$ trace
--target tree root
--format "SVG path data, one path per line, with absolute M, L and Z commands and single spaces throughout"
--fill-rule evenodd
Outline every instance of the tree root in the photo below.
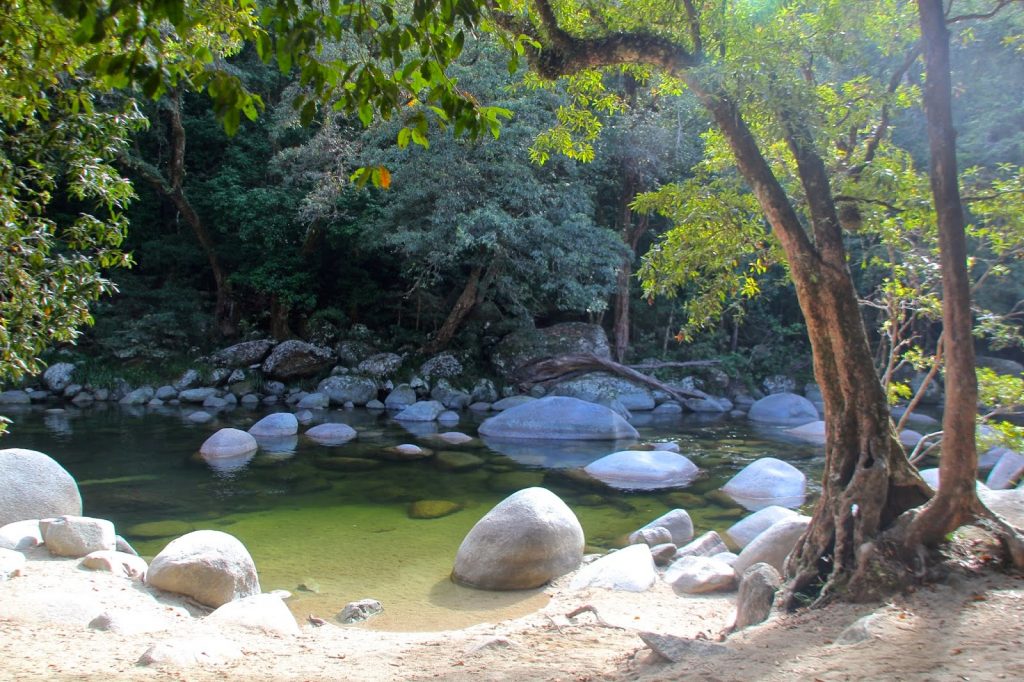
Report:
M 595 607 L 589 604 L 578 607 L 566 614 L 566 619 L 571 619 L 585 612 L 589 612 L 593 614 L 598 623 L 602 626 L 607 628 L 625 630 L 626 628 L 609 623 L 600 615 Z

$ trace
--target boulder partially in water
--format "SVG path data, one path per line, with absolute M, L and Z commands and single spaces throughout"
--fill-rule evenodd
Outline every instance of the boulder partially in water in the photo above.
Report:
M 205 460 L 236 459 L 248 457 L 255 453 L 258 447 L 256 439 L 250 434 L 235 428 L 224 428 L 216 432 L 205 441 L 200 448 L 200 454 Z
M 256 422 L 248 431 L 253 437 L 267 437 L 271 438 L 296 435 L 298 431 L 298 421 L 295 414 L 284 412 L 270 414 Z
M 737 502 L 750 510 L 759 510 L 772 505 L 788 507 L 796 507 L 803 503 L 805 494 L 806 478 L 804 474 L 793 466 L 776 458 L 762 457 L 748 465 L 725 484 L 722 489 Z
M 613 440 L 639 437 L 638 432 L 624 419 L 608 407 L 569 397 L 549 396 L 506 409 L 499 414 L 484 421 L 479 428 L 479 434 L 490 437 L 504 439 Z
M 341 423 L 325 423 L 313 427 L 307 430 L 304 435 L 309 438 L 323 445 L 338 445 L 349 441 L 357 437 L 357 431 L 347 424 Z
M 534 487 L 513 494 L 494 507 L 470 531 L 461 544 L 456 556 L 452 577 L 457 582 L 474 588 L 494 590 L 511 590 L 535 588 L 578 567 L 582 559 L 584 544 L 583 529 L 571 509 L 553 493 L 544 488 Z
M 157 588 L 191 597 L 203 604 L 216 608 L 234 600 L 260 594 L 260 587 L 254 563 L 245 546 L 235 537 L 221 531 L 202 530 L 189 533 L 169 543 L 151 562 L 146 578 L 146 583 Z
M 0 451 L 0 526 L 17 521 L 68 515 L 82 515 L 82 500 L 75 480 L 59 463 L 43 453 L 32 450 L 13 448 Z
M 785 425 L 799 425 L 815 421 L 819 419 L 817 408 L 807 398 L 791 393 L 776 393 L 756 401 L 750 408 L 748 416 L 751 420 L 763 423 Z
M 624 489 L 655 489 L 685 486 L 692 482 L 699 472 L 698 467 L 684 455 L 667 451 L 645 451 L 627 450 L 609 454 L 583 468 L 589 475 L 614 487 Z

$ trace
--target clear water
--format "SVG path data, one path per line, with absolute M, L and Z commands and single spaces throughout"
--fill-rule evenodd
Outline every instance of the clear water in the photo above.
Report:
M 822 449 L 786 438 L 778 428 L 754 428 L 744 420 L 712 420 L 694 417 L 637 415 L 634 420 L 643 441 L 672 440 L 702 469 L 704 475 L 686 488 L 643 492 L 618 491 L 578 480 L 578 468 L 613 451 L 630 448 L 636 442 L 523 442 L 514 444 L 474 441 L 459 446 L 445 445 L 429 437 L 439 431 L 459 431 L 474 436 L 483 417 L 466 413 L 457 425 L 418 425 L 411 431 L 385 413 L 362 410 L 321 412 L 320 420 L 346 422 L 360 432 L 357 441 L 327 448 L 300 437 L 265 446 L 247 466 L 233 471 L 214 471 L 196 456 L 205 438 L 223 426 L 246 429 L 266 413 L 241 408 L 219 414 L 213 422 L 197 426 L 184 418 L 195 409 L 171 407 L 152 409 L 100 405 L 83 410 L 5 409 L 14 422 L 0 446 L 37 449 L 56 459 L 79 481 L 86 515 L 109 518 L 142 555 L 151 558 L 172 538 L 191 529 L 219 529 L 239 537 L 254 557 L 263 590 L 284 589 L 294 594 L 289 603 L 296 616 L 334 617 L 350 601 L 372 597 L 384 603 L 385 613 L 368 621 L 364 627 L 387 630 L 444 630 L 526 614 L 545 603 L 541 591 L 492 593 L 455 586 L 448 578 L 457 548 L 474 523 L 508 494 L 530 485 L 543 485 L 559 495 L 579 517 L 591 552 L 621 546 L 627 534 L 670 509 L 683 507 L 692 515 L 697 531 L 723 530 L 747 513 L 715 491 L 738 470 L 757 457 L 770 455 L 790 462 L 808 474 L 810 504 L 820 472 Z M 402 463 L 380 459 L 380 450 L 403 443 L 474 456 L 459 469 L 446 468 L 438 457 Z M 447 500 L 460 506 L 457 512 L 435 519 L 410 519 L 409 504 L 421 500 Z M 338 461 L 339 456 L 350 471 L 323 468 L 325 459 Z M 163 521 L 167 527 L 152 529 L 152 523 Z

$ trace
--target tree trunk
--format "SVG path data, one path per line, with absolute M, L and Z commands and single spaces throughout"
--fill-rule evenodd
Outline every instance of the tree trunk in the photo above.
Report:
M 294 336 L 289 324 L 290 307 L 281 301 L 276 295 L 272 295 L 270 306 L 270 328 L 272 337 L 278 341 L 284 341 Z
M 481 276 L 483 272 L 483 266 L 478 265 L 473 267 L 468 279 L 461 293 L 437 334 L 423 349 L 424 354 L 431 355 L 437 353 L 446 348 L 476 304 Z
M 978 394 L 973 343 L 964 213 L 959 192 L 954 129 L 952 119 L 948 32 L 941 0 L 917 0 L 926 66 L 924 101 L 930 150 L 930 179 L 937 219 L 943 292 L 943 344 L 946 372 L 942 451 L 939 467 L 941 486 L 936 495 L 914 518 L 908 531 L 907 545 L 936 545 L 950 532 L 974 517 L 980 505 L 976 492 L 977 455 L 975 433 Z
M 906 458 L 892 425 L 886 397 L 877 377 L 850 272 L 824 163 L 794 131 L 790 141 L 808 202 L 814 238 L 813 245 L 783 189 L 767 163 L 734 103 L 689 78 L 691 88 L 699 96 L 730 144 L 739 170 L 751 187 L 786 254 L 812 346 L 815 374 L 825 404 L 826 452 L 821 495 L 813 513 L 811 524 L 788 559 L 787 572 L 791 578 L 786 597 L 790 607 L 812 592 L 821 604 L 839 594 L 850 600 L 874 599 L 880 586 L 871 567 L 872 541 L 904 512 L 925 502 L 930 492 Z
M 613 330 L 614 348 L 614 354 L 617 361 L 621 363 L 625 361 L 630 341 L 630 294 L 632 274 L 632 253 L 623 260 L 618 270 L 614 310 Z

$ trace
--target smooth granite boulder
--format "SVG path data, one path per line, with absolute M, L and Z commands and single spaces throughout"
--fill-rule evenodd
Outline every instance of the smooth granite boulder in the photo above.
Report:
M 298 431 L 298 421 L 295 414 L 284 412 L 270 414 L 256 422 L 247 432 L 257 438 L 263 437 L 272 438 L 296 435 Z
M 0 549 L 19 551 L 38 546 L 43 542 L 38 519 L 29 519 L 10 523 L 0 527 Z
M 591 587 L 597 587 L 612 590 L 639 592 L 645 591 L 654 585 L 657 579 L 657 571 L 650 547 L 644 544 L 634 544 L 608 554 L 585 566 L 571 579 L 570 589 L 576 590 Z
M 428 401 L 420 401 L 409 406 L 394 416 L 394 420 L 412 422 L 432 422 L 437 420 L 439 416 L 445 411 L 444 405 L 438 401 L 434 400 Z
M 307 430 L 304 435 L 312 440 L 324 445 L 339 445 L 349 441 L 357 437 L 357 431 L 347 424 L 341 423 L 324 423 L 313 427 Z
M 208 461 L 223 459 L 231 459 L 242 458 L 253 455 L 258 447 L 256 440 L 250 433 L 232 428 L 224 428 L 216 432 L 205 441 L 200 448 L 200 455 Z
M 460 545 L 456 556 L 452 578 L 458 583 L 481 589 L 500 590 L 528 589 L 538 587 L 557 577 L 576 569 L 582 560 L 584 541 L 583 531 L 575 515 L 563 501 L 547 489 L 534 487 L 514 493 L 498 504 L 473 527 Z
M 632 545 L 641 540 L 639 534 L 648 529 L 663 528 L 669 532 L 670 542 L 678 546 L 682 546 L 691 541 L 694 535 L 694 525 L 688 513 L 682 509 L 674 509 L 655 519 L 630 535 L 629 540 Z M 650 541 L 644 543 L 650 545 Z
M 589 475 L 613 487 L 624 489 L 642 489 L 646 490 L 685 486 L 692 482 L 699 472 L 698 467 L 684 455 L 667 451 L 642 451 L 628 450 L 609 454 L 583 468 Z
M 16 521 L 37 519 L 65 515 L 82 515 L 82 500 L 75 480 L 61 465 L 45 454 L 32 450 L 14 448 L 0 450 L 0 527 Z
M 569 397 L 549 396 L 506 409 L 499 414 L 484 421 L 478 430 L 481 435 L 499 439 L 557 439 L 580 440 L 613 440 L 639 437 L 638 432 L 623 418 L 607 407 Z
M 751 420 L 763 423 L 785 425 L 796 425 L 805 424 L 819 419 L 817 408 L 807 398 L 791 393 L 782 392 L 770 395 L 755 402 L 750 408 L 748 416 Z
M 798 516 L 797 512 L 777 505 L 772 505 L 758 511 L 732 525 L 726 532 L 729 538 L 741 549 L 747 545 L 759 534 L 778 522 Z
M 602 372 L 595 372 L 561 382 L 552 388 L 551 395 L 572 397 L 591 402 L 601 403 L 602 399 L 617 398 L 626 409 L 632 411 L 649 411 L 655 409 L 655 400 L 652 391 L 646 387 L 635 384 L 621 377 Z
M 804 474 L 793 466 L 776 458 L 762 457 L 749 464 L 725 484 L 722 490 L 744 507 L 753 510 L 759 510 L 772 505 L 788 507 L 796 507 L 803 503 L 805 494 L 806 478 Z
M 1016 486 L 1024 475 L 1024 455 L 1009 449 L 1002 449 L 999 458 L 993 467 L 986 481 L 986 485 L 992 490 L 1012 488 Z
M 329 349 L 314 345 L 298 340 L 289 340 L 276 345 L 262 364 L 262 371 L 264 375 L 272 379 L 286 381 L 315 375 L 331 366 L 335 361 L 335 354 Z
M 684 556 L 671 564 L 664 574 L 664 580 L 671 585 L 677 593 L 690 594 L 700 594 L 709 592 L 731 590 L 737 585 L 737 575 L 732 566 L 722 560 L 713 557 L 691 556 Z
M 777 522 L 759 535 L 743 549 L 733 566 L 737 574 L 742 575 L 747 568 L 761 562 L 769 564 L 782 574 L 786 558 L 793 549 L 797 541 L 809 524 L 811 519 L 807 516 L 796 516 L 798 517 Z
M 342 405 L 349 403 L 358 406 L 365 405 L 369 402 L 376 399 L 378 391 L 376 382 L 371 378 L 348 375 L 335 375 L 322 380 L 317 386 L 317 392 L 327 394 L 332 405 Z
M 201 603 L 215 608 L 234 600 L 260 594 L 260 587 L 254 563 L 245 546 L 235 537 L 221 531 L 202 530 L 189 533 L 170 542 L 151 562 L 146 578 L 147 584 L 167 591 L 190 596 Z

